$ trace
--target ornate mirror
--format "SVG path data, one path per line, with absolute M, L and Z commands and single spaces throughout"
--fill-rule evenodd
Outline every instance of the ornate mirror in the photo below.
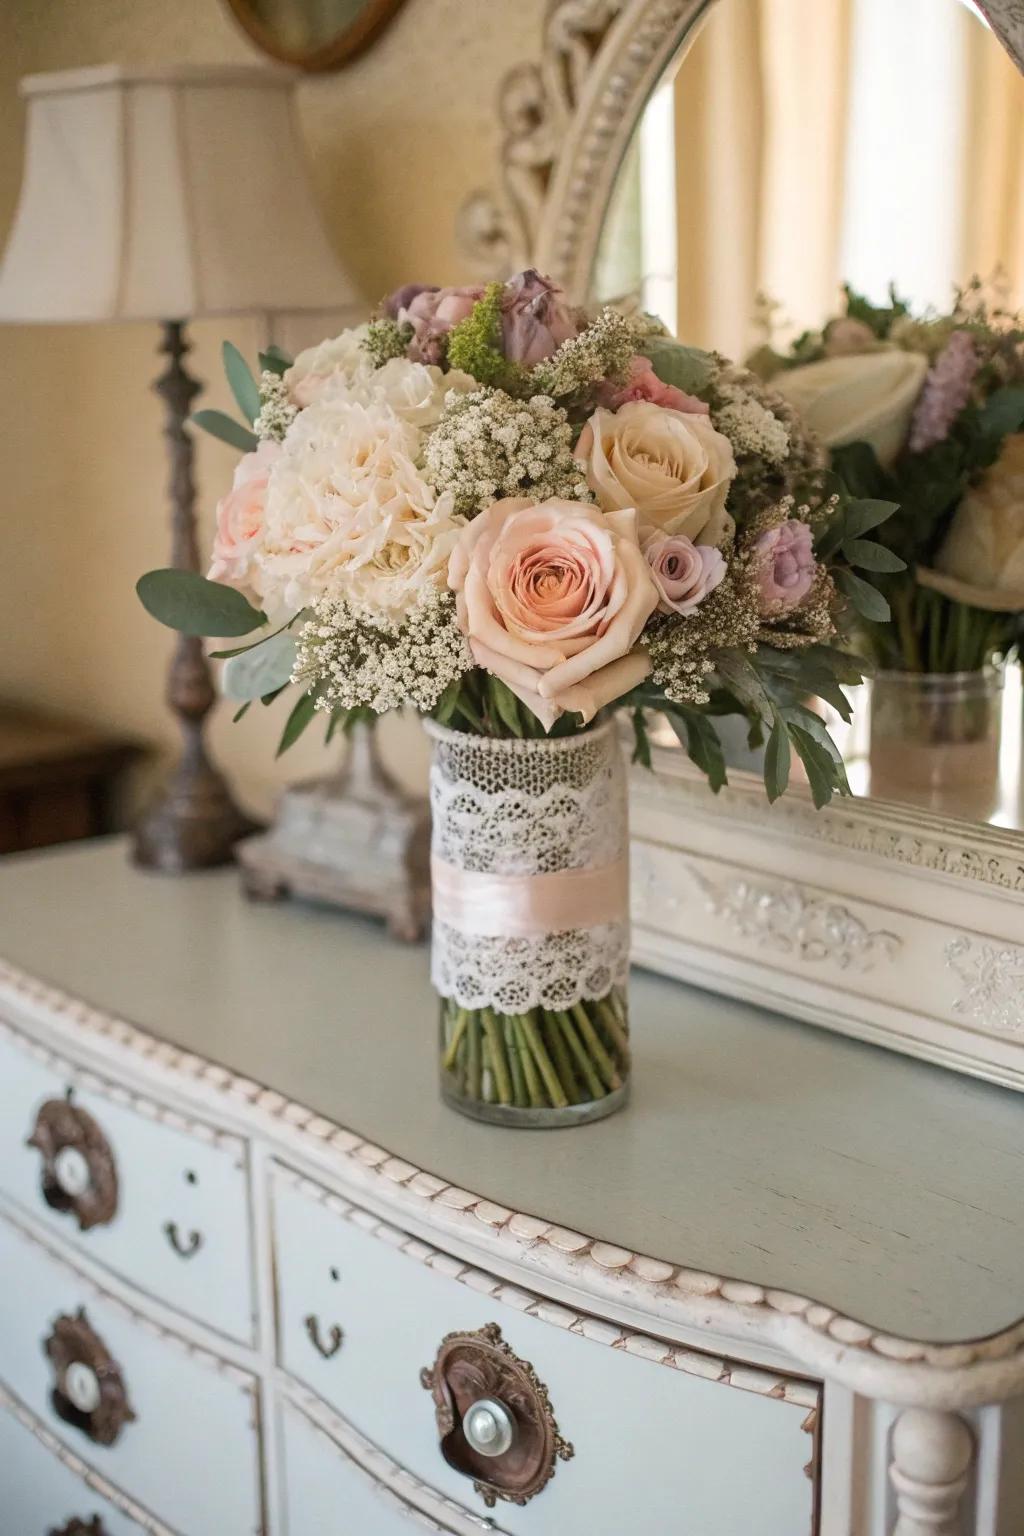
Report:
M 245 32 L 266 54 L 284 63 L 309 72 L 324 72 L 339 69 L 371 43 L 402 4 L 402 0 L 227 0 L 228 5 Z
M 472 196 L 462 210 L 462 237 L 484 267 L 535 265 L 590 302 L 625 301 L 653 314 L 685 342 L 747 361 L 760 372 L 766 357 L 830 359 L 836 318 L 896 312 L 889 285 L 909 308 L 908 323 L 937 316 L 969 334 L 976 310 L 952 309 L 957 288 L 1005 318 L 1024 309 L 1024 8 L 1015 0 L 649 0 L 551 0 L 542 57 L 507 76 L 499 104 L 503 135 L 500 191 Z M 1010 659 L 1024 632 L 1024 573 L 995 660 L 999 683 L 983 701 L 967 697 L 990 663 L 957 663 L 957 648 L 934 626 L 919 672 L 954 678 L 937 712 L 973 722 L 955 742 L 956 773 L 940 783 L 907 772 L 918 749 L 918 698 L 897 691 L 882 710 L 882 681 L 900 665 L 879 658 L 873 698 L 856 702 L 855 726 L 842 743 L 854 796 L 817 816 L 795 796 L 767 811 L 744 733 L 723 731 L 731 782 L 716 800 L 690 777 L 680 751 L 665 747 L 653 778 L 637 773 L 634 794 L 634 909 L 640 958 L 660 969 L 794 1011 L 821 1023 L 1024 1087 L 1024 788 L 1021 667 Z M 1024 567 L 1024 426 L 1007 427 L 1008 469 L 999 486 L 1001 526 L 1018 530 L 991 563 Z M 956 602 L 986 618 L 986 590 L 962 580 Z M 867 344 L 892 358 L 903 344 L 882 320 Z M 1022 332 L 1017 321 L 1013 384 L 1021 389 Z M 784 394 L 785 380 L 773 361 L 767 379 Z M 891 744 L 887 764 L 878 750 L 884 721 Z M 960 497 L 989 495 L 979 476 Z

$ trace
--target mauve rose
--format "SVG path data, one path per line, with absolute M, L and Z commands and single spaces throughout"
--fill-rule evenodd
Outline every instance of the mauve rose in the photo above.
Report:
M 506 283 L 502 299 L 504 352 L 508 358 L 528 366 L 533 366 L 554 353 L 562 342 L 578 335 L 582 328 L 580 312 L 568 303 L 562 289 L 533 269 L 528 269 Z
M 498 501 L 464 527 L 449 562 L 448 581 L 457 596 L 457 618 L 477 665 L 499 677 L 549 731 L 562 712 L 580 713 L 585 724 L 603 707 L 641 682 L 651 667 L 646 653 L 635 648 L 647 620 L 658 604 L 658 590 L 638 545 L 635 513 L 631 510 L 606 514 L 591 505 L 554 498 L 538 504 L 512 498 Z
M 662 381 L 655 372 L 650 359 L 642 355 L 632 357 L 627 380 L 619 385 L 605 382 L 598 390 L 598 403 L 615 412 L 628 402 L 645 401 L 688 414 L 710 415 L 710 407 L 706 402 Z
M 808 594 L 817 574 L 817 566 L 814 558 L 812 533 L 808 525 L 798 520 L 791 519 L 759 535 L 754 544 L 759 569 L 760 607 L 762 615 L 767 616 L 790 610 L 798 606 Z
M 700 602 L 721 583 L 726 573 L 726 561 L 719 550 L 711 546 L 697 545 L 685 535 L 671 535 L 655 532 L 645 538 L 642 547 L 660 593 L 659 612 L 687 615 L 695 611 Z
M 447 333 L 470 314 L 485 290 L 480 286 L 439 288 L 414 285 L 408 285 L 392 295 L 385 305 L 385 309 L 400 324 L 407 323 L 412 326 L 413 336 L 406 354 L 413 361 L 429 364 L 439 364 L 443 358 Z

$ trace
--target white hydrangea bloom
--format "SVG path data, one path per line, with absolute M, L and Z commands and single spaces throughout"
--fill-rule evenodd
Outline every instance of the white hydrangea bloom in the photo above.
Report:
M 364 370 L 349 374 L 339 373 L 326 380 L 317 398 L 320 403 L 355 402 L 366 405 L 378 402 L 388 406 L 402 419 L 420 428 L 430 428 L 440 421 L 449 393 L 463 394 L 478 389 L 478 384 L 471 376 L 457 370 L 444 373 L 441 368 L 395 357 L 379 368 L 371 366 Z
M 300 352 L 283 376 L 291 401 L 300 408 L 310 405 L 318 396 L 328 382 L 338 377 L 350 380 L 372 371 L 373 364 L 363 345 L 369 330 L 368 323 L 342 331 L 338 336 L 323 341 Z
M 337 597 L 359 611 L 401 613 L 409 608 L 422 587 L 444 585 L 448 557 L 462 522 L 454 517 L 452 496 L 438 497 L 419 470 L 423 434 L 378 398 L 366 404 L 330 393 L 301 412 L 291 427 L 272 468 L 267 488 L 263 544 L 258 558 L 264 595 L 292 611 L 311 606 L 324 596 Z

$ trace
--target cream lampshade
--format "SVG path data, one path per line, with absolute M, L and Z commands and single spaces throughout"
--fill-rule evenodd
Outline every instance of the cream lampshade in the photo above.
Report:
M 327 242 L 312 195 L 295 116 L 293 76 L 265 66 L 134 70 L 106 66 L 28 77 L 20 85 L 28 104 L 26 160 L 20 202 L 0 271 L 0 320 L 45 323 L 172 319 L 363 307 L 359 293 Z
M 173 505 L 171 564 L 183 569 L 199 570 L 194 506 L 193 443 L 186 422 L 200 385 L 184 368 L 186 320 L 199 317 L 366 309 L 326 239 L 311 192 L 294 110 L 294 76 L 265 66 L 129 70 L 112 66 L 29 77 L 20 86 L 28 104 L 26 161 L 20 202 L 0 271 L 0 321 L 54 323 L 144 320 L 161 322 L 167 366 L 154 385 L 165 403 Z M 238 838 L 252 829 L 205 751 L 202 728 L 216 697 L 203 642 L 183 634 L 176 643 L 166 695 L 184 734 L 183 752 L 163 793 L 135 831 L 134 859 L 147 867 L 178 871 L 228 862 Z

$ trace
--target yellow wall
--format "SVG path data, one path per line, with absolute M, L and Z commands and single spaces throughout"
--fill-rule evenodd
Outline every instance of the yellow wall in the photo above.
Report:
M 160 407 L 148 386 L 158 366 L 155 328 L 140 326 L 1 329 L 0 343 L 0 694 L 119 727 L 167 748 L 175 736 L 160 701 L 170 637 L 145 617 L 133 593 L 134 581 L 148 567 L 166 563 L 167 541 Z M 468 190 L 493 183 L 499 138 L 494 107 L 499 79 L 510 64 L 538 53 L 543 0 L 410 0 L 365 57 L 339 73 L 302 82 L 301 115 L 326 220 L 337 247 L 371 301 L 405 280 L 460 281 L 470 276 L 454 242 L 454 213 Z M 21 173 L 23 114 L 15 83 L 25 73 L 104 63 L 223 62 L 254 56 L 220 0 L 4 0 L 0 7 L 0 239 L 13 216 Z M 218 755 L 251 807 L 266 811 L 276 783 L 326 769 L 318 728 L 276 767 L 272 760 L 281 707 L 253 711 L 236 727 L 222 708 L 212 734 Z M 231 475 L 232 451 L 204 438 L 197 447 L 204 548 L 208 545 L 213 502 Z M 207 404 L 227 406 L 218 357 L 224 327 L 208 323 L 194 327 L 193 370 L 208 383 Z M 413 781 L 421 777 L 426 755 L 416 725 L 389 720 L 385 740 L 392 762 Z M 251 355 L 259 340 L 254 326 L 236 324 L 230 338 Z

